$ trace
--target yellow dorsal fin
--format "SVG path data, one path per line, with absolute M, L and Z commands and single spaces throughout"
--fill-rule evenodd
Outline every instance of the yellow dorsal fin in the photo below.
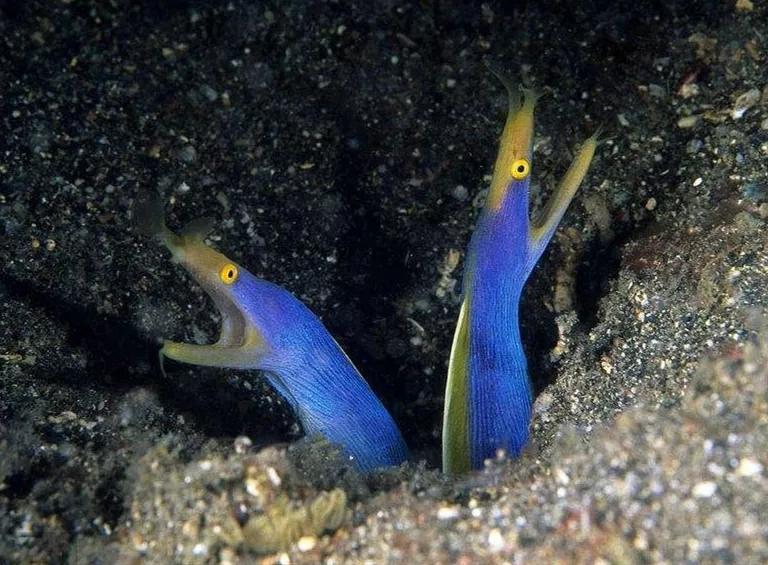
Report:
M 468 303 L 469 298 L 465 297 L 462 303 L 450 355 L 447 381 L 446 385 L 442 443 L 443 471 L 450 474 L 460 474 L 470 470 L 469 434 L 467 405 L 468 401 L 467 364 L 469 350 Z

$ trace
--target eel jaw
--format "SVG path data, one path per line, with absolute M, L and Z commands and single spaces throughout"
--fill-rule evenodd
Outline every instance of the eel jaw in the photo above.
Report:
M 225 292 L 208 292 L 220 312 L 222 318 L 220 334 L 216 343 L 202 345 L 164 340 L 160 356 L 186 363 L 214 367 L 241 368 L 257 368 L 267 351 L 266 342 L 261 332 L 249 322 L 243 310 Z

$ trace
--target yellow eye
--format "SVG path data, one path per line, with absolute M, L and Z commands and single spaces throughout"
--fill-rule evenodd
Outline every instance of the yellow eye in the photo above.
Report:
M 513 162 L 511 169 L 511 176 L 516 180 L 522 180 L 526 178 L 529 174 L 530 170 L 530 165 L 527 159 L 518 159 Z
M 237 266 L 231 263 L 228 263 L 223 266 L 219 272 L 219 276 L 221 281 L 225 284 L 230 285 L 236 281 L 238 277 L 238 270 Z

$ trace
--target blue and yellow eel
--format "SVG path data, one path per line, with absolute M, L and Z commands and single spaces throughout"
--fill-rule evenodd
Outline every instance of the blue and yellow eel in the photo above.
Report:
M 583 143 L 569 168 L 542 211 L 534 221 L 529 218 L 529 190 L 532 168 L 534 109 L 537 97 L 532 90 L 522 89 L 522 97 L 506 77 L 494 71 L 509 91 L 509 109 L 487 199 L 470 242 L 465 262 L 462 300 L 449 361 L 443 420 L 443 470 L 452 475 L 480 468 L 501 449 L 512 457 L 519 455 L 528 439 L 532 407 L 532 389 L 519 329 L 519 303 L 525 282 L 548 244 L 574 195 L 586 174 L 597 147 L 597 135 L 592 136 Z
M 134 219 L 140 231 L 159 240 L 171 253 L 173 261 L 183 266 L 211 298 L 221 315 L 220 336 L 214 344 L 204 345 L 165 341 L 159 355 L 181 362 L 212 367 L 261 370 L 274 389 L 289 403 L 307 436 L 321 436 L 340 447 L 359 471 L 368 472 L 378 468 L 398 465 L 408 458 L 407 447 L 392 417 L 319 319 L 300 301 L 280 286 L 258 278 L 203 242 L 214 225 L 209 219 L 192 220 L 177 235 L 166 227 L 161 200 L 156 194 L 142 194 L 134 206 Z

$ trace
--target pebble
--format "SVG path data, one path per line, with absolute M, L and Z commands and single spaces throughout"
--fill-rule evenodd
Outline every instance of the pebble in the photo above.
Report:
M 299 539 L 297 543 L 297 547 L 299 551 L 304 552 L 311 551 L 315 547 L 317 543 L 317 539 L 313 536 L 304 536 Z
M 677 124 L 679 128 L 686 129 L 694 127 L 699 121 L 699 116 L 694 115 L 682 117 L 678 120 Z
M 752 88 L 738 97 L 735 102 L 732 110 L 731 115 L 734 120 L 740 119 L 746 112 L 749 109 L 759 102 L 761 95 L 760 90 L 756 88 Z
M 208 554 L 208 548 L 205 544 L 201 543 L 196 543 L 192 550 L 193 555 L 198 556 L 200 557 L 205 556 Z
M 447 507 L 442 507 L 438 509 L 437 514 L 437 518 L 440 520 L 451 520 L 459 517 L 460 513 L 458 506 L 451 506 Z
M 504 539 L 502 534 L 500 530 L 495 528 L 490 531 L 488 537 L 488 542 L 490 550 L 494 552 L 499 552 L 503 550 L 505 545 Z
M 658 98 L 666 98 L 666 92 L 665 88 L 659 85 L 655 84 L 649 84 L 648 87 L 649 94 L 653 97 Z
M 738 466 L 736 470 L 736 474 L 741 477 L 751 477 L 755 476 L 760 475 L 763 469 L 763 465 L 753 459 L 748 458 L 744 458 L 740 460 L 740 461 Z
M 252 496 L 257 497 L 261 497 L 261 492 L 259 488 L 259 484 L 257 480 L 253 478 L 249 477 L 245 481 L 246 492 Z
M 252 440 L 246 436 L 238 436 L 234 441 L 234 448 L 236 453 L 242 454 L 250 450 L 253 444 Z
M 690 154 L 694 154 L 698 152 L 702 147 L 704 142 L 699 139 L 691 139 L 686 146 L 686 151 Z
M 196 149 L 191 145 L 186 145 L 180 149 L 177 154 L 179 160 L 186 163 L 194 162 L 197 156 Z
M 704 481 L 698 483 L 693 487 L 692 492 L 693 496 L 697 498 L 708 498 L 712 496 L 716 492 L 717 488 L 717 484 L 712 481 Z
M 268 478 L 274 487 L 281 487 L 282 480 L 275 468 L 270 466 L 271 467 L 267 467 L 266 472 Z
M 208 85 L 206 83 L 200 87 L 200 91 L 203 96 L 210 102 L 215 102 L 219 96 L 218 92 Z
M 466 187 L 462 185 L 457 185 L 452 192 L 452 196 L 459 201 L 463 201 L 467 199 L 468 195 L 468 191 Z

